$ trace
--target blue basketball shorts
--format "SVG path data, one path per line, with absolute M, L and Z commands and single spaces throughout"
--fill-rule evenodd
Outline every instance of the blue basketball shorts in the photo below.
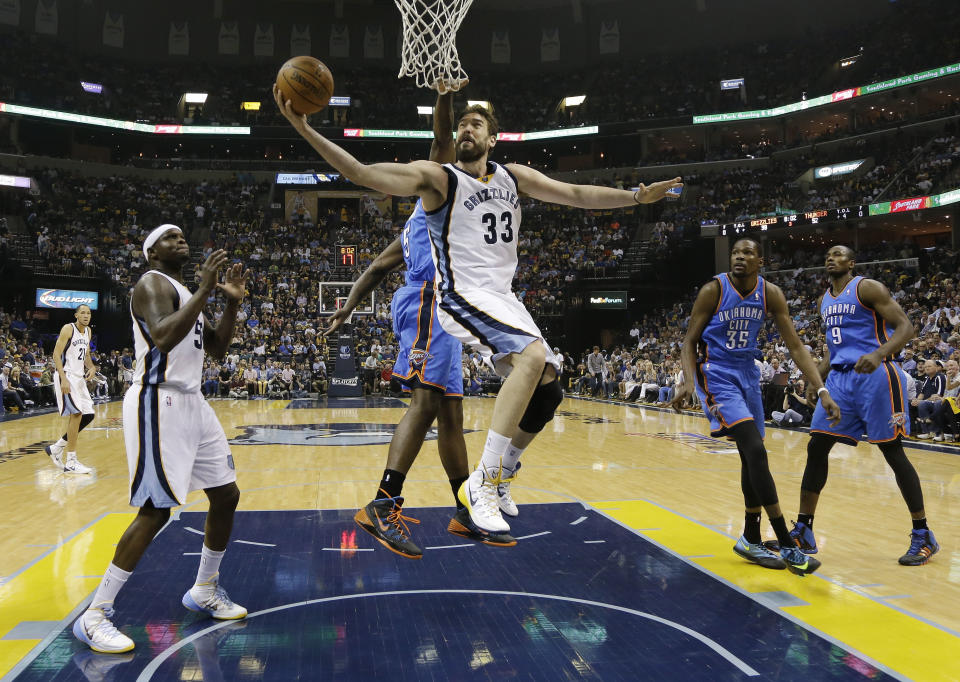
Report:
M 409 389 L 424 388 L 443 392 L 444 396 L 458 397 L 463 395 L 462 354 L 462 344 L 444 331 L 437 316 L 437 296 L 432 282 L 424 282 L 419 286 L 403 286 L 395 292 L 392 302 L 393 327 L 398 346 L 397 358 L 393 370 L 393 376 L 399 379 L 404 386 Z
M 711 437 L 727 436 L 731 427 L 749 420 L 753 420 L 762 438 L 765 434 L 763 405 L 760 387 L 760 371 L 751 360 L 749 364 L 737 365 L 729 365 L 712 362 L 698 362 L 695 387 L 704 411 L 710 422 Z
M 904 372 L 898 363 L 886 360 L 871 374 L 860 374 L 850 369 L 844 371 L 832 369 L 827 378 L 826 386 L 841 411 L 841 422 L 836 426 L 831 425 L 827 414 L 821 403 L 816 405 L 810 429 L 811 433 L 822 433 L 833 436 L 840 442 L 855 445 L 867 434 L 867 440 L 872 443 L 888 442 L 909 434 L 910 430 L 909 404 L 907 396 L 907 380 Z

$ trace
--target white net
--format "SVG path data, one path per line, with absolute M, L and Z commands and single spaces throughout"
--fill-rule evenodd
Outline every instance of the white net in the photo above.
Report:
M 417 86 L 434 89 L 441 93 L 459 90 L 469 80 L 460 62 L 456 46 L 456 34 L 473 0 L 394 0 L 402 16 L 403 38 L 401 57 L 402 63 L 398 77 L 408 76 L 415 77 Z

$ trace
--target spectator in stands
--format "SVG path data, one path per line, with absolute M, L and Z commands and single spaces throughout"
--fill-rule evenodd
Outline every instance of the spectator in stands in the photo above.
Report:
M 916 437 L 922 439 L 936 438 L 938 435 L 942 441 L 942 431 L 937 431 L 937 426 L 932 419 L 938 411 L 946 389 L 946 377 L 943 371 L 943 364 L 938 360 L 931 359 L 926 361 L 924 368 L 925 377 L 918 389 L 917 398 L 911 401 L 911 405 L 916 408 L 917 422 Z
M 0 391 L 2 391 L 2 399 L 5 406 L 15 408 L 21 412 L 26 411 L 27 407 L 21 395 L 16 390 L 11 387 L 10 382 L 11 371 L 14 366 L 8 362 L 4 364 L 0 373 Z

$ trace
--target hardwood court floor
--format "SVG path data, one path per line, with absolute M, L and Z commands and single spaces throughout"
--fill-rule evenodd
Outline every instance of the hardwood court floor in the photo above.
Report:
M 908 448 L 923 483 L 928 519 L 943 549 L 926 567 L 902 568 L 896 561 L 909 545 L 909 518 L 892 475 L 874 446 L 836 446 L 815 525 L 823 568 L 803 581 L 783 571 L 769 571 L 743 562 L 729 550 L 742 528 L 742 500 L 739 489 L 739 458 L 730 444 L 706 437 L 706 421 L 698 416 L 567 398 L 554 421 L 524 454 L 522 475 L 514 485 L 514 498 L 522 504 L 582 502 L 627 526 L 684 561 L 821 634 L 856 650 L 894 675 L 917 679 L 960 679 L 960 455 Z M 31 652 L 45 635 L 10 635 L 21 624 L 62 621 L 91 594 L 128 519 L 128 483 L 118 403 L 97 406 L 97 418 L 80 437 L 80 460 L 97 469 L 93 477 L 64 476 L 52 468 L 41 447 L 64 430 L 61 418 L 49 415 L 0 422 L 0 495 L 6 515 L 0 546 L 0 617 L 0 676 Z M 342 401 L 333 407 L 315 407 L 311 401 L 215 401 L 213 405 L 232 441 L 242 495 L 240 510 L 355 509 L 369 501 L 381 474 L 392 429 L 403 413 L 403 402 L 393 399 Z M 806 434 L 770 428 L 765 441 L 787 519 L 795 514 L 805 456 Z M 452 507 L 452 496 L 437 456 L 437 440 L 427 441 L 405 484 L 406 510 L 416 518 L 416 507 Z M 473 460 L 479 455 L 493 403 L 489 398 L 464 400 L 466 439 Z M 192 494 L 183 511 L 204 511 L 203 494 Z M 769 603 L 763 595 L 785 595 L 793 600 Z

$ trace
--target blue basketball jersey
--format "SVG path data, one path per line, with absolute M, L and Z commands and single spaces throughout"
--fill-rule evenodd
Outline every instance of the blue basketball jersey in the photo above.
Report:
M 834 297 L 829 287 L 822 298 L 820 311 L 825 327 L 827 341 L 829 345 L 831 365 L 854 365 L 861 356 L 873 352 L 889 339 L 889 331 L 881 315 L 861 302 L 858 296 L 858 286 L 864 277 L 858 276 L 852 279 L 838 296 Z
M 418 286 L 424 282 L 430 282 L 432 287 L 435 277 L 435 268 L 431 251 L 431 244 L 426 221 L 426 216 L 420 199 L 418 199 L 413 212 L 408 219 L 402 232 L 401 239 L 406 270 L 405 277 L 407 286 Z
M 758 345 L 758 334 L 764 325 L 766 313 L 765 302 L 765 280 L 758 276 L 757 286 L 744 297 L 736 290 L 731 279 L 726 272 L 715 276 L 721 287 L 721 294 L 717 309 L 701 335 L 701 339 L 706 347 L 704 361 L 711 363 L 721 363 L 741 365 L 753 362 L 757 355 Z

